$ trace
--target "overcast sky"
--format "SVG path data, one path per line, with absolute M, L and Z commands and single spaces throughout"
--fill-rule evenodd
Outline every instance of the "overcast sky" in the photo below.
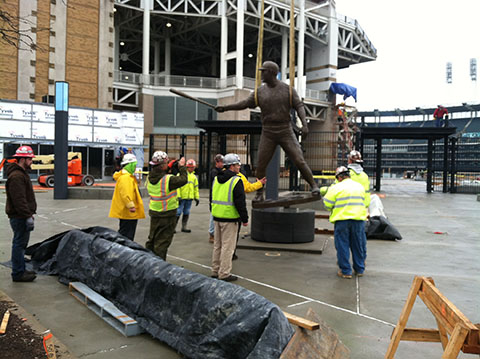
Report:
M 470 58 L 477 58 L 477 68 L 480 68 L 480 0 L 401 0 L 336 0 L 337 13 L 356 19 L 378 51 L 376 61 L 354 65 L 349 68 L 337 71 L 337 81 L 349 84 L 357 88 L 357 104 L 350 98 L 346 104 L 356 105 L 359 110 L 390 110 L 395 108 L 410 109 L 417 107 L 435 107 L 439 104 L 450 105 L 459 105 L 463 102 L 480 103 L 480 78 L 475 82 L 470 81 Z M 446 62 L 452 62 L 453 84 L 446 84 Z

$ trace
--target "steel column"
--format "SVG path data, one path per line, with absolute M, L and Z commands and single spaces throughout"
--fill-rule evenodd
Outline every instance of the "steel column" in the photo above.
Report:
M 150 20 L 151 0 L 144 0 L 143 26 L 142 59 L 142 66 L 143 84 L 149 84 L 149 68 L 150 38 Z
M 428 140 L 427 155 L 427 192 L 430 193 L 432 192 L 432 180 L 433 150 L 433 141 L 430 137 Z
M 282 38 L 281 59 L 281 64 L 280 68 L 281 74 L 281 79 L 284 83 L 287 79 L 288 56 L 288 32 L 286 28 L 282 28 Z
M 450 140 L 451 144 L 451 151 L 450 174 L 451 178 L 450 179 L 450 192 L 452 193 L 456 193 L 455 179 L 456 175 L 456 167 L 455 169 L 456 161 L 456 143 L 457 139 L 453 136 Z
M 236 39 L 236 87 L 239 89 L 243 89 L 243 72 L 244 50 L 244 28 L 245 0 L 237 0 L 237 16 Z
M 160 71 L 160 41 L 155 41 L 154 44 L 154 68 L 153 73 L 156 75 L 158 75 Z
M 171 39 L 169 35 L 165 40 L 165 75 L 171 75 Z
M 442 190 L 443 194 L 448 192 L 448 136 L 444 136 L 444 144 L 443 163 L 443 186 Z
M 227 77 L 227 62 L 226 58 L 228 45 L 228 19 L 226 13 L 227 4 L 227 0 L 223 0 L 221 6 L 221 32 L 220 37 L 221 35 L 220 50 L 220 79 L 225 81 Z
M 305 44 L 305 0 L 300 0 L 299 3 L 300 9 L 298 21 L 299 29 L 298 37 L 297 58 L 297 91 L 300 98 L 305 98 L 305 89 L 303 88 L 304 66 L 305 60 L 304 62 Z
M 376 181 L 375 188 L 377 192 L 380 191 L 381 187 L 381 173 L 382 167 L 381 163 L 382 157 L 382 139 L 378 137 L 376 147 L 376 171 L 375 169 Z
M 208 186 L 206 187 L 210 188 L 210 184 L 211 184 L 213 179 L 211 178 L 210 177 L 210 172 L 211 154 L 212 135 L 211 131 L 207 132 L 207 156 L 206 160 L 207 166 L 206 165 L 207 176 L 207 180 Z

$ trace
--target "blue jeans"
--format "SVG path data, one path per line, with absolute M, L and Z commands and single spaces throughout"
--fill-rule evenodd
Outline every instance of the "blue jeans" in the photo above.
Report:
M 442 127 L 442 125 L 443 119 L 441 118 L 435 118 L 435 127 Z
M 211 213 L 210 217 L 209 228 L 209 234 L 214 235 L 214 227 L 215 229 L 214 223 L 213 216 Z
M 187 216 L 189 215 L 193 200 L 191 199 L 179 199 L 179 206 L 177 209 L 177 211 L 176 216 L 179 217 L 183 212 L 183 215 Z
M 343 274 L 348 275 L 352 275 L 352 270 L 349 259 L 350 259 L 350 250 L 352 254 L 353 264 L 353 269 L 359 274 L 363 273 L 365 269 L 365 262 L 367 253 L 366 249 L 366 245 L 365 222 L 362 220 L 341 220 L 334 223 L 334 233 L 335 247 L 337 251 L 337 258 L 338 264 Z
M 12 241 L 12 250 L 11 254 L 12 270 L 12 277 L 17 278 L 21 276 L 25 271 L 25 263 L 24 256 L 25 250 L 28 245 L 29 240 L 30 236 L 30 231 L 26 231 L 26 219 L 14 218 L 10 218 L 10 224 L 14 234 Z

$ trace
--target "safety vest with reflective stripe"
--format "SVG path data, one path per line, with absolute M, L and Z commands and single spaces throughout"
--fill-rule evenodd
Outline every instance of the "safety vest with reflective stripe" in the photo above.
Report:
M 197 178 L 195 174 L 193 173 L 188 172 L 188 180 L 186 184 L 178 189 L 178 198 L 181 199 L 199 199 L 198 179 Z
M 149 209 L 154 211 L 161 212 L 177 209 L 178 207 L 177 191 L 169 191 L 169 182 L 172 175 L 167 174 L 155 185 L 150 183 L 147 177 L 147 188 L 150 198 Z
M 234 176 L 224 183 L 219 183 L 216 176 L 213 183 L 212 194 L 212 215 L 217 218 L 232 219 L 241 218 L 234 204 L 233 199 L 233 191 L 237 183 L 241 180 L 239 176 Z
M 365 172 L 362 172 L 358 174 L 352 169 L 351 168 L 349 172 L 350 174 L 350 178 L 354 181 L 362 185 L 365 191 L 366 202 L 366 206 L 369 207 L 370 201 L 370 182 L 368 176 Z
M 330 222 L 334 223 L 339 220 L 366 220 L 367 214 L 365 192 L 363 186 L 351 179 L 348 178 L 330 187 L 323 199 L 324 205 L 327 210 L 331 211 Z

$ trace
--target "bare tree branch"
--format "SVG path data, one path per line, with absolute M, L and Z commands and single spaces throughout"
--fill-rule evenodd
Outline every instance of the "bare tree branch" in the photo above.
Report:
M 36 51 L 34 50 L 47 51 L 39 45 L 37 45 L 35 40 L 31 35 L 32 29 L 36 24 L 27 17 L 21 17 L 13 16 L 7 11 L 0 9 L 0 41 L 17 48 L 21 50 L 25 50 Z M 45 31 L 49 31 L 51 28 L 36 28 L 36 32 Z M 25 29 L 22 25 L 27 25 Z

